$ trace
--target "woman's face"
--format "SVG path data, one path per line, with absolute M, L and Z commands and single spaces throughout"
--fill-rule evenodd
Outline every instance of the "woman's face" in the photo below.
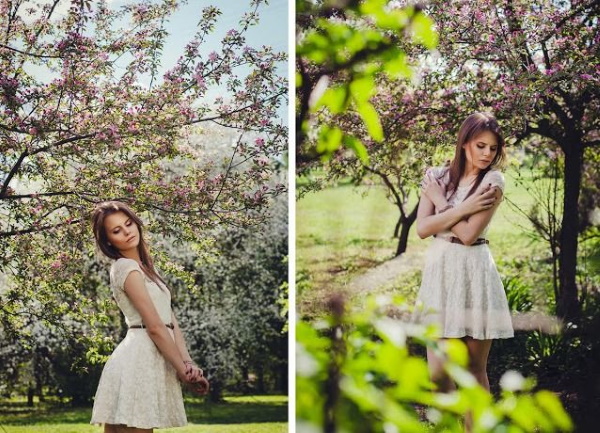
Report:
M 494 159 L 498 151 L 498 146 L 496 137 L 491 131 L 484 131 L 463 145 L 467 162 L 467 167 L 477 168 L 477 169 L 482 170 L 486 169 Z
M 121 252 L 133 249 L 137 249 L 140 241 L 140 236 L 137 224 L 128 216 L 123 211 L 118 211 L 107 216 L 104 221 L 104 227 L 109 243 Z

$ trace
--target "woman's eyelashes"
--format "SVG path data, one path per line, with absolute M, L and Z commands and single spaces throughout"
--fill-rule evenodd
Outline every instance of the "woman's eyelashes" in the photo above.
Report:
M 131 220 L 127 220 L 124 225 L 128 227 L 131 226 L 132 222 Z M 120 232 L 120 228 L 115 228 L 117 229 L 113 230 L 113 234 L 115 234 L 115 235 L 119 233 Z

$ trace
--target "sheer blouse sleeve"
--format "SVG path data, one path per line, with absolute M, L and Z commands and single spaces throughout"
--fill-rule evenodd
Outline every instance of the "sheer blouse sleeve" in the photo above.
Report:
M 492 187 L 497 186 L 504 194 L 505 184 L 505 180 L 503 175 L 500 171 L 494 170 L 490 170 L 485 176 L 482 182 L 483 185 L 491 184 Z

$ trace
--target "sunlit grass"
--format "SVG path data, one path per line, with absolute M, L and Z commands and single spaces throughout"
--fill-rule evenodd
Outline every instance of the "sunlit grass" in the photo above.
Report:
M 287 396 L 244 396 L 242 397 L 226 397 L 226 403 L 211 404 L 198 399 L 186 400 L 186 409 L 189 425 L 185 427 L 158 430 L 167 433 L 194 433 L 199 431 L 211 433 L 223 432 L 256 433 L 280 433 L 287 432 Z M 90 425 L 91 408 L 64 408 L 51 404 L 37 404 L 32 408 L 28 408 L 23 400 L 3 401 L 0 405 L 0 433 L 99 433 L 103 431 L 102 427 Z

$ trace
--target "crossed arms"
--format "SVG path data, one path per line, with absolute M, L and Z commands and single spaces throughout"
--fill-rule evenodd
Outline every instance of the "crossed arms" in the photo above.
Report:
M 422 192 L 417 213 L 417 233 L 421 239 L 449 230 L 466 245 L 474 243 L 490 221 L 501 200 L 502 192 L 499 188 L 490 184 L 482 185 L 470 196 L 455 207 L 451 207 L 442 213 L 435 214 L 435 209 L 445 209 L 449 204 L 446 198 L 446 187 L 441 181 L 431 176 L 426 176 L 423 185 Z

